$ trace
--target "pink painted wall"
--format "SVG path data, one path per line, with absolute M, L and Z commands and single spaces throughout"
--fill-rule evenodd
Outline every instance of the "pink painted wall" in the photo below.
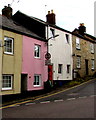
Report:
M 47 81 L 48 75 L 48 71 L 47 73 L 48 69 L 46 65 L 45 67 L 45 56 L 47 49 L 47 45 L 46 47 L 45 42 L 32 38 L 24 36 L 23 37 L 23 52 L 22 67 L 22 74 L 28 74 L 27 83 L 27 89 L 28 91 L 33 90 L 39 90 L 44 88 L 44 82 Z M 37 87 L 34 87 L 33 83 L 34 81 L 34 74 L 41 74 L 42 81 L 41 82 L 41 86 Z M 36 44 L 41 46 L 41 53 L 40 57 L 41 55 L 40 59 L 34 57 L 34 45 Z

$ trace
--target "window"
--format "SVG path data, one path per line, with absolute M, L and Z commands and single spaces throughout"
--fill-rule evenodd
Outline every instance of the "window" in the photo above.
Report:
M 67 34 L 65 34 L 67 43 L 69 43 L 69 35 Z
M 81 62 L 81 57 L 77 56 L 77 68 L 78 68 L 82 67 L 80 66 Z
M 92 42 L 90 45 L 91 53 L 94 53 L 94 44 Z
M 34 54 L 35 58 L 40 58 L 40 47 L 41 49 L 40 45 L 35 45 L 34 50 Z
M 12 83 L 13 79 L 12 81 L 13 77 L 12 75 L 3 75 L 2 78 L 2 90 L 8 90 L 12 89 Z
M 62 64 L 58 64 L 58 73 L 60 73 L 61 75 L 62 71 Z
M 54 38 L 55 34 L 55 30 L 51 28 L 50 29 L 50 37 Z
M 80 39 L 78 38 L 76 38 L 76 49 L 80 49 Z
M 92 66 L 92 68 L 90 69 L 94 70 L 94 59 L 91 60 Z
M 4 37 L 4 46 L 5 44 L 4 49 L 4 53 L 9 54 L 13 54 L 13 38 L 8 37 Z
M 34 86 L 41 86 L 41 75 L 39 75 L 35 74 L 34 77 Z
M 69 75 L 70 71 L 70 65 L 67 65 L 67 72 Z

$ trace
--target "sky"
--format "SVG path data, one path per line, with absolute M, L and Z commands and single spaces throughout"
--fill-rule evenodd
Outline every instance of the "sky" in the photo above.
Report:
M 69 31 L 73 31 L 76 28 L 78 28 L 80 23 L 84 23 L 84 24 L 86 27 L 86 33 L 87 33 L 94 36 L 94 3 L 96 0 L 0 0 L 0 14 L 2 14 L 1 12 L 3 7 L 9 5 L 7 4 L 11 4 L 11 6 L 13 9 L 13 14 L 14 14 L 19 10 L 24 13 L 30 16 L 32 16 L 43 20 L 46 21 L 46 14 L 53 9 L 53 10 L 56 15 L 56 25 L 64 29 Z

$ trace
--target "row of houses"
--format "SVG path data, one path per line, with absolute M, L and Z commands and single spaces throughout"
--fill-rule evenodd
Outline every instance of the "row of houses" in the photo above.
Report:
M 21 93 L 25 91 L 29 91 L 38 90 L 44 89 L 44 85 L 47 81 L 51 81 L 52 84 L 61 84 L 61 85 L 66 81 L 74 80 L 74 78 L 80 77 L 84 77 L 89 75 L 92 76 L 96 74 L 96 38 L 86 33 L 86 28 L 83 23 L 81 24 L 80 24 L 79 28 L 71 32 L 62 28 L 58 27 L 56 24 L 56 16 L 53 12 L 53 10 L 48 12 L 46 16 L 46 22 L 34 17 L 30 16 L 27 15 L 19 11 L 17 11 L 13 16 L 12 13 L 12 9 L 9 4 L 8 6 L 4 6 L 6 7 L 2 9 L 2 15 L 0 15 L 0 21 L 2 21 L 0 24 L 0 79 L 1 95 L 16 94 Z

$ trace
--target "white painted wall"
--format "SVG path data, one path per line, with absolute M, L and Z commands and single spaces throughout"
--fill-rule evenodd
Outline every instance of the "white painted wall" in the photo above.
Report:
M 58 29 L 55 29 L 55 35 L 57 35 L 58 33 L 59 36 L 55 38 L 49 40 L 48 44 L 49 53 L 51 53 L 51 63 L 53 63 L 53 80 L 72 80 L 72 71 L 73 67 L 72 52 L 72 35 L 69 33 L 67 33 Z M 63 64 L 62 74 L 59 74 L 58 71 L 58 64 Z M 71 42 L 67 43 L 65 34 L 69 34 L 70 41 Z M 67 73 L 67 64 L 71 66 L 70 73 Z M 50 34 L 50 28 L 49 26 L 48 32 L 48 36 L 51 37 Z

